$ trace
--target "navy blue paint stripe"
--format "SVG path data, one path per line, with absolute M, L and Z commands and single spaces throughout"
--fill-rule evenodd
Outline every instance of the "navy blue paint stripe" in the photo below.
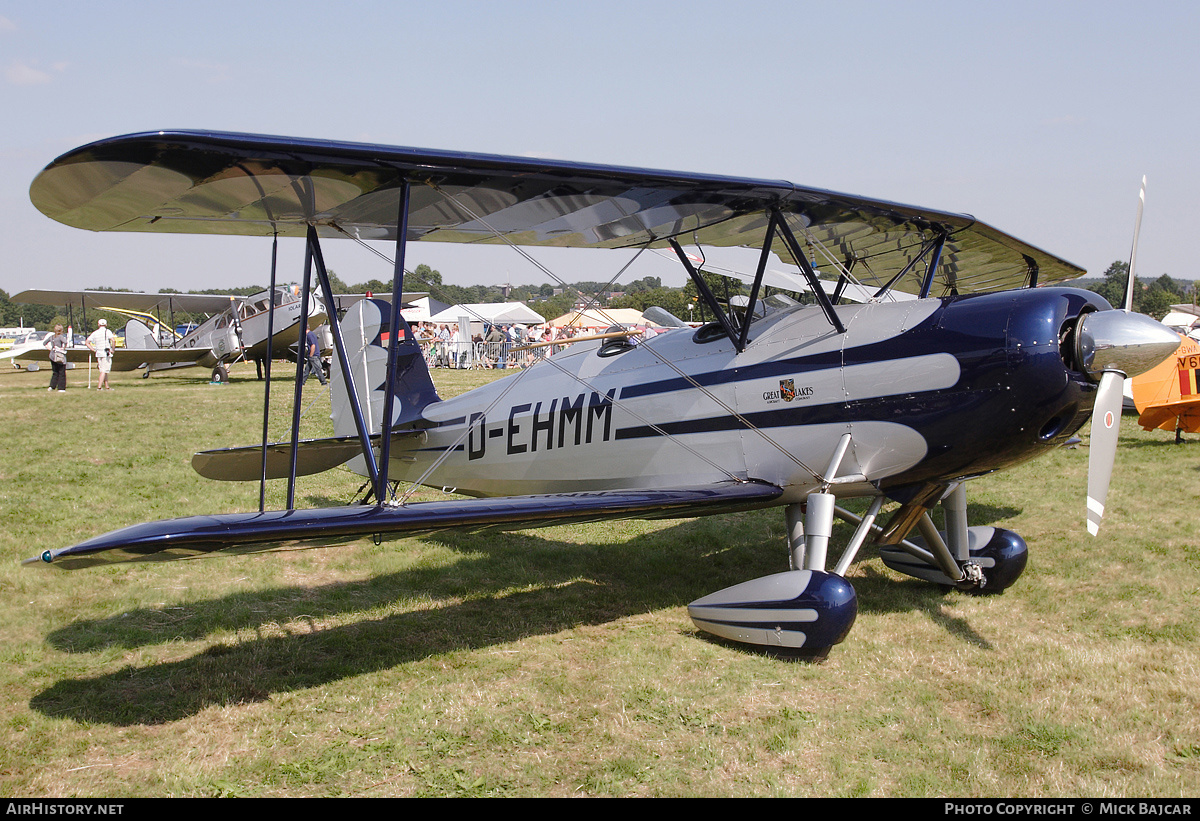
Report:
M 674 377 L 668 379 L 623 387 L 619 398 L 624 399 L 690 389 L 697 385 L 705 387 L 739 381 L 802 373 L 840 367 L 842 363 L 842 352 L 838 350 L 800 358 L 766 362 L 756 365 L 731 368 L 695 375 L 690 378 Z
M 842 402 L 811 406 L 769 410 L 743 414 L 742 418 L 758 429 L 846 422 L 898 421 L 897 407 L 911 409 L 911 394 L 849 403 Z M 747 429 L 746 424 L 737 417 L 728 414 L 704 418 L 618 428 L 614 438 L 619 441 L 657 436 L 731 431 Z M 941 395 L 927 395 L 922 397 L 921 413 L 939 413 L 962 402 L 962 396 L 942 391 Z M 900 420 L 911 426 L 917 415 L 911 414 Z
M 854 347 L 804 355 L 789 359 L 768 361 L 753 365 L 730 367 L 716 371 L 695 375 L 690 379 L 676 377 L 624 387 L 619 395 L 621 399 L 652 395 L 688 389 L 697 386 L 706 387 L 734 382 L 794 375 L 863 363 L 926 355 L 932 353 L 956 353 L 947 350 L 944 338 L 924 333 L 939 323 L 942 311 L 938 310 L 920 324 L 895 337 Z M 967 341 L 967 347 L 960 353 L 966 353 L 974 347 Z

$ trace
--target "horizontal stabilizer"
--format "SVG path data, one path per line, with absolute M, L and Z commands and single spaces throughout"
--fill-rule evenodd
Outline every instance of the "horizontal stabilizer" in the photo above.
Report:
M 1138 420 L 1140 425 L 1146 430 L 1153 430 L 1157 428 L 1170 431 L 1178 430 L 1189 433 L 1200 433 L 1200 398 L 1185 402 L 1178 402 L 1170 405 L 1151 407 L 1142 412 Z
M 470 531 L 526 529 L 601 520 L 675 518 L 739 511 L 772 505 L 782 493 L 781 487 L 761 482 L 727 482 L 702 486 L 670 489 L 631 489 L 492 498 L 461 499 L 404 505 L 358 506 L 187 517 L 135 525 L 100 536 L 71 547 L 46 551 L 24 564 L 52 564 L 70 569 L 115 562 L 183 559 L 217 551 L 244 553 L 286 548 L 326 546 L 369 538 L 425 535 L 451 529 Z
M 260 444 L 199 452 L 192 457 L 192 466 L 197 473 L 208 479 L 228 481 L 259 481 L 262 477 L 263 448 Z M 310 475 L 332 469 L 363 453 L 361 443 L 356 435 L 342 436 L 298 441 L 297 476 Z M 287 478 L 290 470 L 291 441 L 268 443 L 266 450 L 266 479 Z M 380 437 L 376 435 L 370 438 L 374 446 L 378 445 Z

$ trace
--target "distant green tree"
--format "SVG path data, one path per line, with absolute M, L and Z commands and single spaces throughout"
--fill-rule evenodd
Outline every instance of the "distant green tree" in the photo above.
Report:
M 385 293 L 389 293 L 393 290 L 390 282 L 384 282 L 378 279 L 372 279 L 365 282 L 350 286 L 349 293 L 370 293 L 374 294 Z M 406 289 L 410 290 L 408 283 L 406 279 L 405 286 Z
M 1105 272 L 1103 281 L 1097 284 L 1087 285 L 1088 289 L 1093 290 L 1115 307 L 1120 307 L 1124 303 L 1129 267 L 1128 263 L 1117 260 L 1113 262 Z M 1134 291 L 1136 296 L 1137 290 L 1136 285 Z
M 1156 286 L 1164 291 L 1181 299 L 1186 296 L 1190 288 L 1190 284 L 1183 281 L 1176 280 L 1167 274 L 1163 274 L 1156 280 L 1152 283 L 1152 287 Z
M 725 307 L 731 297 L 747 293 L 740 281 L 717 274 L 701 271 L 701 277 L 719 304 Z M 685 297 L 695 305 L 694 318 L 698 321 L 706 321 L 714 318 L 694 282 L 689 280 L 682 289 Z M 681 316 L 684 320 L 688 318 Z
M 1146 314 L 1158 320 L 1162 320 L 1170 310 L 1172 305 L 1178 301 L 1178 295 L 1169 292 L 1155 284 L 1135 296 L 1135 303 L 1138 312 Z
M 661 277 L 647 276 L 646 277 L 630 282 L 625 288 L 626 293 L 637 293 L 656 290 L 662 288 Z
M 536 304 L 535 309 L 548 320 L 554 319 L 566 313 L 571 310 L 574 304 L 574 295 L 569 293 L 565 293 L 547 299 Z
M 332 267 L 327 270 L 327 275 L 329 279 L 332 292 L 336 294 L 343 294 L 354 293 L 346 283 L 339 278 Z
M 422 263 L 414 269 L 413 274 L 418 280 L 433 285 L 439 286 L 443 284 L 442 275 L 436 270 L 427 265 Z
M 687 306 L 689 299 L 682 288 L 666 288 L 658 287 L 653 289 L 644 289 L 629 293 L 623 297 L 613 300 L 612 307 L 617 308 L 629 308 L 641 311 L 645 311 L 648 307 L 659 306 L 685 321 L 689 318 Z
M 1170 309 L 1171 305 L 1190 301 L 1190 295 L 1194 288 L 1194 283 L 1188 283 L 1163 274 L 1150 284 L 1139 278 L 1134 283 L 1132 310 L 1143 313 L 1161 320 Z M 1121 307 L 1124 303 L 1129 267 L 1128 263 L 1119 260 L 1113 262 L 1105 272 L 1104 280 L 1098 283 L 1083 283 L 1085 287 L 1099 294 L 1115 307 Z

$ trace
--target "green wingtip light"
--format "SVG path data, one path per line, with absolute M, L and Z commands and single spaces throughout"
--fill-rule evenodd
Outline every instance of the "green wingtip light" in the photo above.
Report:
M 51 563 L 53 559 L 52 552 L 46 549 L 41 556 L 42 560 L 46 563 Z

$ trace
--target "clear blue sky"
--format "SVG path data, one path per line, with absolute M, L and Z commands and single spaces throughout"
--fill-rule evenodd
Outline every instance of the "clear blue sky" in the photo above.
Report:
M 968 214 L 1100 274 L 1113 260 L 1128 259 L 1140 178 L 1150 180 L 1137 269 L 1142 277 L 1200 278 L 1189 251 L 1196 221 L 1200 4 L 1183 2 L 826 2 L 520 2 L 159 2 L 0 2 L 0 220 L 3 244 L 0 287 L 11 294 L 27 288 L 126 287 L 141 290 L 238 286 L 267 281 L 269 240 L 82 232 L 50 221 L 30 205 L 27 186 L 42 167 L 67 150 L 94 139 L 147 130 L 191 128 L 338 139 L 771 178 Z M 510 249 L 475 250 L 419 242 L 410 246 L 410 266 L 427 261 L 451 283 L 546 281 Z M 326 242 L 327 262 L 348 282 L 389 277 L 389 267 L 350 242 Z M 566 280 L 609 278 L 617 269 L 611 254 L 544 254 L 547 264 Z M 294 281 L 301 272 L 302 246 L 283 242 L 281 279 Z

